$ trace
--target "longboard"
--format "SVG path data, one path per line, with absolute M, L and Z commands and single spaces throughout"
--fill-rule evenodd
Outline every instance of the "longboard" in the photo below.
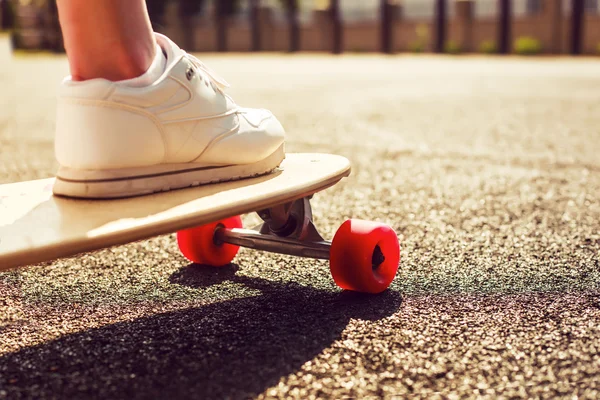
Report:
M 259 233 L 240 229 L 220 230 L 218 239 L 227 246 L 239 245 L 290 254 L 320 257 L 306 248 L 325 246 L 325 251 L 329 253 L 330 243 L 322 240 L 314 229 L 307 199 L 315 193 L 328 188 L 350 174 L 350 162 L 344 157 L 327 154 L 289 154 L 278 169 L 264 176 L 118 200 L 83 200 L 55 196 L 52 192 L 54 178 L 0 185 L 0 271 L 44 262 L 178 231 L 185 232 L 194 240 L 196 227 L 211 226 L 211 242 L 215 242 L 217 222 L 236 216 L 260 210 L 267 210 L 261 216 L 283 210 L 287 218 L 299 218 L 289 210 L 295 209 L 311 220 L 292 232 L 283 233 L 282 229 L 269 229 L 267 222 L 274 224 L 269 218 Z M 221 251 L 212 243 L 200 244 L 210 251 Z M 280 220 L 277 227 L 283 226 Z

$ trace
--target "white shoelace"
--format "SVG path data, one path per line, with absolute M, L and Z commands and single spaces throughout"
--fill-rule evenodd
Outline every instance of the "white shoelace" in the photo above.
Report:
M 194 56 L 188 53 L 184 54 L 192 63 L 192 64 L 205 73 L 218 88 L 223 91 L 231 86 L 225 79 L 220 76 L 213 70 Z

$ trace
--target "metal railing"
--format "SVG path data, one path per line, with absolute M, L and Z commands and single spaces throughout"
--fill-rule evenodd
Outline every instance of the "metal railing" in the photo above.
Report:
M 184 25 L 186 31 L 182 36 L 193 35 L 199 29 L 203 29 L 202 41 L 212 41 L 203 47 L 212 51 L 229 51 L 235 35 L 247 35 L 245 48 L 236 47 L 234 51 L 273 51 L 286 50 L 292 52 L 307 50 L 327 51 L 338 54 L 353 48 L 355 42 L 363 42 L 362 33 L 374 36 L 366 50 L 388 53 L 407 51 L 431 51 L 440 53 L 449 51 L 448 44 L 458 39 L 458 47 L 467 52 L 475 51 L 473 42 L 480 39 L 480 32 L 494 30 L 496 35 L 484 38 L 494 45 L 494 53 L 506 54 L 515 51 L 515 24 L 526 30 L 528 22 L 546 38 L 544 52 L 578 54 L 600 51 L 600 39 L 585 35 L 600 35 L 596 30 L 585 31 L 586 11 L 600 25 L 597 2 L 582 0 L 310 0 L 146 0 L 155 30 L 169 32 Z M 0 21 L 3 29 L 13 29 L 15 47 L 63 49 L 54 0 L 24 2 L 17 0 L 0 0 Z M 407 29 L 417 30 L 423 27 L 428 33 L 421 38 L 420 46 L 402 43 L 410 33 Z M 287 36 L 285 48 L 273 44 L 282 35 Z M 246 31 L 235 28 L 244 24 L 250 28 Z M 199 50 L 192 45 L 191 51 Z M 535 31 L 528 36 L 537 36 Z

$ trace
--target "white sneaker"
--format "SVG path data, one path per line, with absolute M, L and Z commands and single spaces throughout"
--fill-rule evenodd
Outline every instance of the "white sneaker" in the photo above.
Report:
M 166 69 L 160 78 L 149 86 L 137 88 L 101 79 L 76 82 L 66 78 L 62 84 L 59 93 L 55 145 L 55 153 L 60 166 L 54 188 L 54 194 L 88 198 L 110 198 L 134 196 L 204 184 L 239 179 L 268 173 L 277 168 L 284 158 L 284 129 L 276 118 L 267 110 L 240 108 L 223 90 L 229 85 L 197 59 L 185 52 L 163 35 L 156 34 L 158 44 L 163 49 L 167 59 Z

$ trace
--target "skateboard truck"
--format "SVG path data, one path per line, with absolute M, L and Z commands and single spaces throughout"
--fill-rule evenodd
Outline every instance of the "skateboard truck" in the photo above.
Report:
M 177 237 L 180 249 L 186 258 L 196 263 L 213 266 L 221 266 L 229 264 L 235 257 L 240 247 L 244 247 L 277 253 L 304 257 L 329 260 L 330 270 L 335 283 L 343 289 L 371 293 L 378 293 L 386 289 L 391 283 L 397 272 L 400 255 L 400 249 L 398 239 L 393 229 L 384 223 L 354 219 L 345 221 L 337 231 L 332 241 L 327 241 L 320 235 L 313 222 L 310 196 L 264 209 L 257 212 L 264 222 L 253 229 L 243 229 L 241 217 L 236 216 L 202 226 L 178 232 Z
M 377 293 L 386 289 L 395 277 L 399 260 L 398 238 L 392 228 L 382 223 L 355 219 L 343 222 L 330 241 L 324 239 L 315 226 L 310 202 L 312 195 L 333 186 L 350 173 L 350 160 L 340 156 L 314 153 L 302 154 L 288 153 L 277 172 L 267 177 L 228 183 L 218 189 L 210 185 L 161 195 L 161 199 L 141 197 L 106 206 L 105 202 L 64 200 L 58 196 L 67 180 L 51 179 L 0 185 L 0 197 L 12 199 L 5 214 L 16 214 L 16 218 L 0 219 L 0 233 L 9 240 L 0 242 L 0 270 L 40 262 L 146 238 L 184 228 L 177 232 L 177 242 L 183 256 L 195 264 L 216 267 L 228 265 L 234 260 L 241 246 L 284 254 L 328 260 L 333 280 L 341 288 L 362 292 Z M 127 196 L 138 190 L 125 181 L 111 180 L 110 184 L 91 182 L 86 185 L 84 197 L 110 198 L 114 195 Z M 262 223 L 253 229 L 243 229 L 242 219 L 237 213 L 255 212 L 261 217 Z M 40 217 L 46 221 L 42 238 L 38 227 Z M 32 203 L 20 201 L 21 195 L 32 196 Z
M 311 206 L 309 196 L 295 201 L 256 212 L 265 221 L 253 229 L 227 228 L 218 225 L 214 233 L 215 244 L 226 243 L 258 250 L 303 257 L 321 259 L 330 259 L 331 242 L 323 239 L 313 223 Z

